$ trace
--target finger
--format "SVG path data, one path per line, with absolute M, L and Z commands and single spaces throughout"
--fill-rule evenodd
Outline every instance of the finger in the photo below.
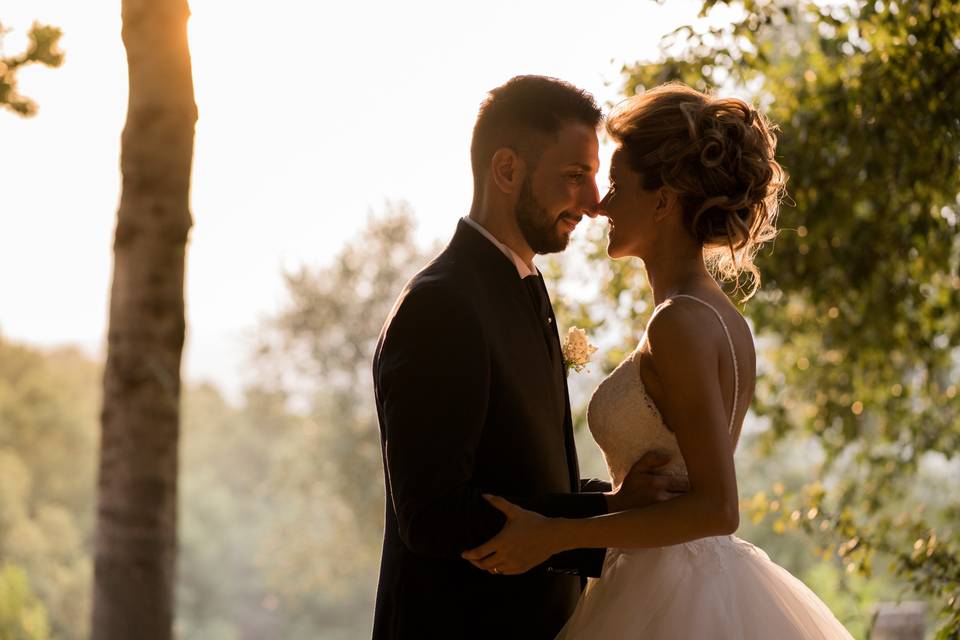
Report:
M 485 499 L 493 506 L 509 517 L 513 515 L 517 512 L 518 508 L 507 500 L 501 497 L 489 494 L 482 494 Z
M 473 566 L 478 569 L 485 572 L 492 572 L 495 567 L 489 564 L 482 561 L 469 561 Z
M 474 549 L 462 553 L 461 557 L 470 561 L 479 560 L 492 555 L 495 551 L 495 547 L 492 543 L 495 538 Z
M 683 476 L 671 476 L 665 488 L 668 491 L 676 493 L 682 493 L 690 491 L 690 484 L 689 479 Z
M 524 573 L 517 568 L 507 565 L 503 565 L 498 567 L 497 575 L 506 576 L 518 575 Z
M 466 551 L 461 554 L 461 557 L 467 560 L 478 560 L 489 556 L 496 552 L 499 542 L 500 534 L 498 534 L 481 545 L 473 549 Z
M 497 567 L 503 563 L 503 559 L 494 555 L 489 557 L 473 561 L 472 564 L 485 571 L 490 571 L 494 568 Z
M 483 570 L 483 566 L 482 568 L 477 561 L 469 561 L 473 566 L 479 569 Z

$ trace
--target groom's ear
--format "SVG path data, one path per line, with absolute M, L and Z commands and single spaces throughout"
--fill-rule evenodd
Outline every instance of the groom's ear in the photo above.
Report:
M 512 148 L 502 147 L 493 154 L 490 166 L 490 174 L 495 186 L 504 193 L 509 194 L 519 190 L 522 184 L 526 167 L 522 159 Z

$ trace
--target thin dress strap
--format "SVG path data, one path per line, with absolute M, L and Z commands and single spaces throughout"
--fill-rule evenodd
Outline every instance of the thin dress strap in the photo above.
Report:
M 669 302 L 677 298 L 688 298 L 697 301 L 711 309 L 717 317 L 726 335 L 731 352 L 734 370 L 735 382 L 735 389 L 733 403 L 728 430 L 732 434 L 734 425 L 739 397 L 739 382 L 738 363 L 731 334 L 722 316 L 714 306 L 698 297 L 686 294 L 677 294 L 665 300 L 655 308 L 650 320 L 650 322 L 663 307 Z

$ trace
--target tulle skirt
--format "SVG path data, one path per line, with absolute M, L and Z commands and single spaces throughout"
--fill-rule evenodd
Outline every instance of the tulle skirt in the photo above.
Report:
M 601 577 L 590 581 L 572 616 L 556 640 L 632 639 L 655 640 L 713 639 L 775 640 L 853 639 L 849 633 L 825 605 L 806 585 L 769 559 L 766 552 L 732 535 L 702 539 L 681 545 L 648 549 L 612 549 L 608 551 Z

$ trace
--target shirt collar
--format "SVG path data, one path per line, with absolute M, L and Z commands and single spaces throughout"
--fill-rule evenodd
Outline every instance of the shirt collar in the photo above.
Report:
M 524 262 L 511 248 L 497 240 L 490 232 L 478 223 L 467 216 L 462 218 L 462 220 L 480 233 L 502 252 L 514 265 L 518 272 L 519 278 L 524 278 L 528 276 L 535 276 L 539 273 L 535 265 Z

